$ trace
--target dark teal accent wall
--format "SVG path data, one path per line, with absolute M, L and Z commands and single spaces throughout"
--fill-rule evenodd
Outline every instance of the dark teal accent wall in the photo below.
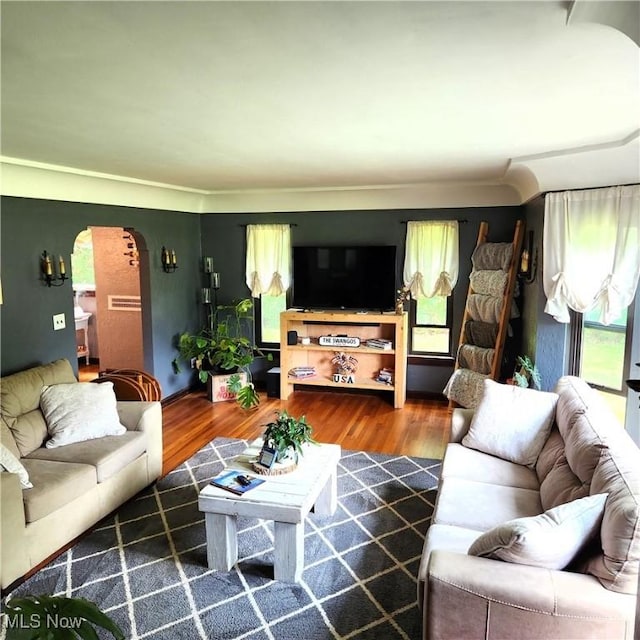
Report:
M 461 321 L 466 300 L 471 263 L 471 255 L 476 245 L 480 222 L 489 222 L 490 242 L 512 241 L 516 220 L 525 216 L 522 207 L 497 207 L 493 208 L 476 208 L 326 212 L 269 213 L 249 214 L 212 214 L 203 216 L 201 226 L 203 255 L 213 256 L 216 271 L 220 271 L 222 284 L 218 301 L 225 302 L 250 295 L 245 282 L 245 240 L 247 224 L 268 223 L 292 224 L 292 245 L 339 244 L 397 245 L 397 285 L 401 283 L 404 258 L 404 244 L 407 220 L 455 219 L 468 221 L 460 226 L 460 274 L 454 293 L 454 346 L 458 343 Z M 453 363 L 449 361 L 445 363 L 424 365 L 408 365 L 408 392 L 440 394 L 453 370 Z M 255 377 L 260 380 L 260 370 Z
M 132 228 L 143 237 L 148 252 L 149 278 L 141 283 L 147 290 L 150 302 L 145 311 L 143 322 L 145 341 L 145 368 L 159 379 L 165 397 L 187 387 L 192 379 L 189 370 L 175 376 L 170 363 L 176 353 L 172 343 L 179 332 L 197 328 L 200 324 L 198 299 L 200 275 L 200 215 L 188 213 L 10 197 L 3 197 L 1 201 L 0 226 L 1 273 L 4 303 L 0 305 L 1 373 L 6 375 L 28 367 L 65 357 L 77 367 L 72 288 L 69 282 L 60 287 L 46 288 L 40 279 L 39 257 L 44 249 L 55 255 L 63 254 L 70 271 L 70 256 L 77 233 L 89 226 L 110 226 Z M 173 275 L 162 272 L 160 257 L 162 244 L 175 248 L 179 259 L 179 268 Z M 53 332 L 52 315 L 65 312 L 67 329 Z
M 133 229 L 144 238 L 149 258 L 149 280 L 142 285 L 148 287 L 149 303 L 144 322 L 146 368 L 160 381 L 165 397 L 188 387 L 194 379 L 191 370 L 175 375 L 171 366 L 176 336 L 182 331 L 199 329 L 204 319 L 198 291 L 204 284 L 201 263 L 201 255 L 211 255 L 222 282 L 218 300 L 222 303 L 250 295 L 245 280 L 245 237 L 247 224 L 272 222 L 292 224 L 292 244 L 393 244 L 397 246 L 397 278 L 400 285 L 404 256 L 405 220 L 452 219 L 467 220 L 460 228 L 460 276 L 454 294 L 454 345 L 458 340 L 461 320 L 466 300 L 471 254 L 475 246 L 480 221 L 489 221 L 490 241 L 511 241 L 516 219 L 525 215 L 522 207 L 444 209 L 238 214 L 199 214 L 10 197 L 3 197 L 1 203 L 1 270 L 4 304 L 0 305 L 1 373 L 6 375 L 28 367 L 63 357 L 76 364 L 71 284 L 49 289 L 39 279 L 39 256 L 44 249 L 53 254 L 69 256 L 77 233 L 88 226 L 119 226 Z M 453 368 L 452 362 L 437 365 L 409 365 L 408 390 L 414 392 L 440 394 Z M 180 268 L 173 274 L 165 274 L 161 269 L 160 252 L 163 244 L 176 249 Z M 53 332 L 52 315 L 62 312 L 67 316 L 67 329 Z M 263 363 L 256 372 L 258 381 L 269 364 Z

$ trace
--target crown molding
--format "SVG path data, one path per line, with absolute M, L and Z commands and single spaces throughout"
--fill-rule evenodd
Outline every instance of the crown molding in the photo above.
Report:
M 507 183 L 459 182 L 308 188 L 225 190 L 205 191 L 109 174 L 85 171 L 72 168 L 0 156 L 0 193 L 7 196 L 79 202 L 198 213 L 212 213 L 387 209 L 475 207 L 517 205 L 521 203 L 518 191 Z

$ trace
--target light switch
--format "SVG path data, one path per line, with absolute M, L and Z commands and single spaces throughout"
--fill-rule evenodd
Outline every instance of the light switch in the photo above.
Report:
M 54 330 L 60 330 L 66 328 L 66 324 L 65 313 L 53 315 L 53 326 Z

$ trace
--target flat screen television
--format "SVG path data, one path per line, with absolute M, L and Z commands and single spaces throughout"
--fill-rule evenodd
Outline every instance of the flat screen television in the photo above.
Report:
M 336 309 L 374 311 L 392 310 L 395 304 L 396 274 L 396 246 L 293 246 L 293 306 L 305 309 Z

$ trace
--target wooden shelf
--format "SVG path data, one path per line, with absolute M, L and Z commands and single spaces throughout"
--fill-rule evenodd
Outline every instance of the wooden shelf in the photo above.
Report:
M 393 395 L 393 405 L 397 408 L 404 406 L 406 394 L 407 340 L 407 314 L 357 313 L 339 311 L 305 312 L 286 311 L 280 315 L 281 341 L 281 375 L 281 399 L 287 399 L 296 385 L 329 387 L 346 389 L 351 388 L 386 391 Z M 335 367 L 330 361 L 336 352 L 348 353 L 358 360 L 354 383 L 335 382 L 332 378 Z M 336 346 L 320 346 L 317 341 L 321 335 L 346 335 L 360 338 L 361 346 L 356 347 Z M 307 378 L 288 377 L 288 371 L 297 366 L 315 366 L 316 376 Z M 367 347 L 365 343 L 369 338 L 383 338 L 391 341 L 393 348 L 389 350 Z M 374 380 L 382 368 L 394 369 L 393 385 Z M 287 336 L 290 331 L 295 331 L 299 339 L 303 337 L 310 338 L 311 344 L 287 345 Z

